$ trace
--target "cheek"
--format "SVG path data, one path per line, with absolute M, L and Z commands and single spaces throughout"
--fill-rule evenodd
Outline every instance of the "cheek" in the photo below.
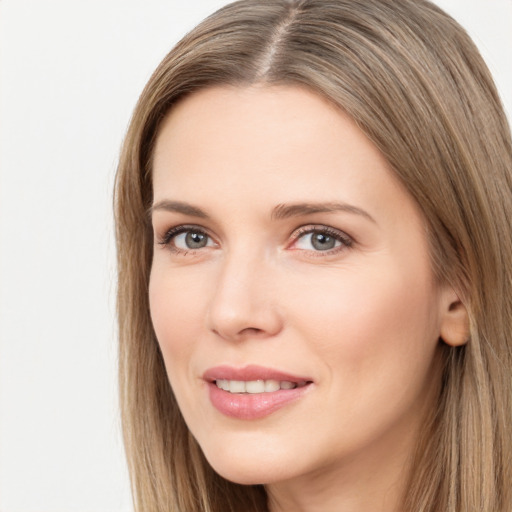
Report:
M 405 381 L 417 377 L 417 381 L 428 372 L 438 339 L 439 325 L 437 310 L 437 293 L 430 281 L 429 274 L 418 272 L 404 273 L 403 269 L 396 269 L 387 265 L 387 273 L 382 273 L 366 268 L 364 272 L 354 268 L 346 272 L 338 269 L 323 279 L 310 282 L 306 293 L 296 290 L 289 294 L 290 307 L 294 309 L 294 315 L 302 339 L 308 340 L 309 347 L 329 366 L 330 378 L 334 381 L 347 378 L 348 385 L 355 391 L 360 390 L 365 386 L 384 385 L 401 385 L 400 380 Z
M 151 318 L 158 341 L 164 356 L 165 363 L 171 376 L 169 365 L 182 366 L 194 349 L 194 340 L 199 339 L 199 332 L 202 327 L 201 320 L 204 316 L 205 308 L 202 299 L 205 294 L 201 280 L 187 279 L 183 272 L 172 272 L 157 263 L 152 268 L 149 287 L 149 297 Z
M 435 369 L 432 364 L 437 346 L 438 323 L 435 291 L 427 280 L 411 280 L 401 272 L 394 273 L 390 267 L 385 275 L 367 271 L 360 275 L 353 269 L 345 274 L 337 270 L 338 280 L 333 277 L 309 282 L 306 293 L 296 290 L 287 297 L 294 310 L 296 337 L 306 357 L 319 368 L 324 399 L 314 404 L 309 412 L 312 417 L 323 418 L 321 426 L 314 425 L 317 436 L 332 440 L 325 457 L 363 446 L 387 431 L 396 430 L 398 439 L 405 440 L 411 433 L 431 402 L 431 392 Z
M 204 324 L 204 280 L 193 279 L 187 278 L 186 272 L 174 272 L 165 265 L 161 265 L 158 261 L 152 268 L 149 287 L 149 297 L 151 318 L 156 336 L 161 350 L 169 381 L 184 418 L 188 424 L 193 423 L 193 419 L 202 417 L 200 402 L 195 394 L 197 390 L 191 384 L 197 380 L 197 372 L 194 374 L 194 358 L 198 351 L 199 342 Z

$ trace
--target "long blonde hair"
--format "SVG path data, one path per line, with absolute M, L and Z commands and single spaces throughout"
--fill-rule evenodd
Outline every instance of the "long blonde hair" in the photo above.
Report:
M 465 30 L 436 6 L 424 0 L 243 0 L 220 9 L 186 36 L 161 62 L 140 97 L 124 143 L 116 180 L 115 207 L 119 278 L 118 301 L 120 344 L 120 390 L 125 444 L 137 512 L 262 512 L 268 509 L 263 486 L 242 486 L 224 480 L 211 469 L 184 423 L 170 387 L 150 319 L 147 293 L 153 243 L 146 213 L 152 201 L 151 162 L 154 142 L 162 119 L 177 101 L 197 90 L 216 85 L 284 84 L 308 87 L 348 113 L 385 156 L 421 209 L 427 222 L 432 262 L 437 277 L 456 288 L 470 315 L 470 339 L 464 347 L 443 347 L 444 371 L 438 404 L 418 449 L 403 507 L 407 512 L 510 512 L 512 508 L 512 228 L 512 151 L 509 127 L 490 74 Z

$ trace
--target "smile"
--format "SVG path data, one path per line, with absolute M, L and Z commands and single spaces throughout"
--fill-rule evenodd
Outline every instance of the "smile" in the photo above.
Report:
M 242 393 L 255 394 L 275 392 L 281 390 L 291 390 L 296 388 L 305 386 L 308 382 L 304 381 L 299 382 L 285 381 L 287 380 L 280 381 L 272 379 L 266 380 L 249 380 L 251 381 L 235 380 L 219 379 L 215 381 L 217 387 L 225 391 L 238 394 Z
M 240 420 L 258 420 L 277 412 L 277 411 L 303 399 L 314 387 L 313 379 L 303 376 L 299 376 L 273 369 L 254 365 L 250 365 L 240 368 L 225 366 L 219 366 L 211 368 L 204 373 L 202 378 L 206 383 L 210 402 L 213 407 L 224 416 Z

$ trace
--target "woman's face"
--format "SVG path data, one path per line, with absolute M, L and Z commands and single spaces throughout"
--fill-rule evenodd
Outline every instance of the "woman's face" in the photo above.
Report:
M 291 87 L 218 88 L 196 92 L 176 106 L 163 123 L 154 152 L 154 202 L 152 212 L 155 242 L 149 291 L 152 318 L 171 384 L 185 420 L 214 469 L 227 478 L 240 483 L 274 483 L 342 471 L 349 478 L 362 471 L 366 476 L 392 466 L 399 469 L 411 452 L 426 411 L 432 405 L 439 378 L 436 351 L 454 293 L 436 284 L 431 269 L 423 220 L 413 200 L 395 178 L 383 156 L 348 117 L 311 92 Z

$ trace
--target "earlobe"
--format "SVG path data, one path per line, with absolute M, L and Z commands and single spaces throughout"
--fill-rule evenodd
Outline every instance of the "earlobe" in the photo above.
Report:
M 467 310 L 465 306 L 453 290 L 448 290 L 445 302 L 444 311 L 442 311 L 442 316 L 440 328 L 440 337 L 447 345 L 454 346 L 461 346 L 468 342 L 469 336 L 469 318 Z

